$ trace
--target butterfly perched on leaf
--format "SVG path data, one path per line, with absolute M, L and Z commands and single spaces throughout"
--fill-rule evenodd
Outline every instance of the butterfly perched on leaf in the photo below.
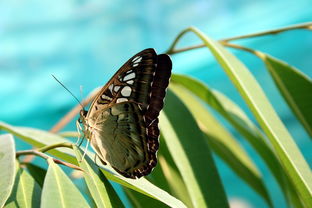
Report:
M 156 153 L 159 147 L 159 137 L 158 118 L 160 110 L 163 108 L 165 94 L 168 86 L 171 73 L 172 65 L 171 59 L 168 55 L 164 54 L 157 55 L 154 49 L 145 49 L 132 57 L 121 67 L 109 81 L 99 92 L 95 97 L 90 106 L 89 111 L 81 110 L 80 117 L 78 121 L 82 124 L 84 136 L 88 139 L 102 162 L 107 163 L 123 176 L 131 178 L 138 178 L 149 174 L 156 165 L 157 161 Z

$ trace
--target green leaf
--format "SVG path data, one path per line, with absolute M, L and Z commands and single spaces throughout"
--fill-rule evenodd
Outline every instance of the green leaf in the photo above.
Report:
M 160 140 L 161 146 L 162 147 L 158 150 L 157 155 L 157 159 L 158 163 L 150 174 L 146 177 L 145 178 L 149 180 L 152 183 L 158 187 L 166 191 L 176 197 L 178 196 L 174 195 L 169 187 L 168 182 L 164 175 L 162 170 L 161 165 L 159 162 L 160 151 L 165 147 L 165 144 L 161 141 Z M 182 198 L 177 197 L 180 199 Z
M 59 208 L 59 207 L 63 208 L 67 207 L 67 208 L 71 207 L 80 208 L 78 207 L 84 208 L 89 206 L 85 199 L 77 188 L 69 178 L 62 170 L 58 165 L 56 165 L 52 159 L 48 159 L 49 167 L 46 175 L 42 192 L 41 203 L 41 208 L 49 208 L 47 207 L 55 208 Z
M 144 178 L 143 177 L 139 179 L 134 180 L 129 178 L 126 178 L 117 173 L 114 169 L 109 166 L 106 166 L 100 165 L 102 173 L 104 174 L 106 178 L 120 184 L 121 185 L 129 188 L 150 197 L 154 198 L 171 207 L 181 208 L 185 208 L 186 207 L 181 201 L 170 195 L 170 194 L 154 185 Z M 94 153 L 87 151 L 87 155 L 91 158 L 94 158 Z
M 192 27 L 182 32 L 182 34 L 190 31 L 197 35 L 210 50 L 240 93 L 257 120 L 259 124 L 269 139 L 274 149 L 291 180 L 300 195 L 302 200 L 306 206 L 312 206 L 312 175 L 309 167 L 293 139 L 281 121 L 256 80 L 248 70 L 235 56 L 230 53 L 219 43 L 209 38 L 204 34 L 195 28 Z
M 18 161 L 16 165 L 18 170 L 15 179 L 14 187 L 10 196 L 5 206 L 5 208 L 18 207 L 29 208 L 33 208 L 40 207 L 40 203 L 41 189 L 34 179 L 28 172 L 23 169 L 19 167 Z
M 44 179 L 46 174 L 46 170 L 36 165 L 29 163 L 24 163 L 23 166 L 24 164 L 29 172 L 39 185 L 41 187 L 43 187 Z
M 165 113 L 161 113 L 160 118 L 160 126 L 168 148 L 187 188 L 194 207 L 228 207 L 227 199 L 215 165 L 209 148 L 201 132 L 192 116 L 180 100 L 170 91 L 168 91 L 166 99 L 166 105 L 164 109 Z
M 205 134 L 208 142 L 213 151 L 223 159 L 232 169 L 232 170 L 246 182 L 267 201 L 268 204 L 272 204 L 271 200 L 265 187 L 258 170 L 242 147 L 239 144 L 230 134 L 226 129 L 221 126 L 220 122 L 218 122 L 202 104 L 186 89 L 181 86 L 182 85 L 171 84 L 170 88 L 174 91 L 188 108 L 196 119 L 201 129 Z
M 0 207 L 2 207 L 5 203 L 9 197 L 12 190 L 14 184 L 15 168 L 15 146 L 13 136 L 10 134 L 6 134 L 4 135 L 0 135 L 0 165 L 1 169 L 0 174 Z
M 182 202 L 186 204 L 187 207 L 192 207 L 192 203 L 188 193 L 186 187 L 178 170 L 174 163 L 174 162 L 169 152 L 166 144 L 162 135 L 161 135 L 159 140 L 160 140 L 161 147 L 159 149 L 157 153 L 157 155 L 158 165 L 153 169 L 152 173 L 148 176 L 148 180 L 160 188 L 167 191 L 175 197 L 182 201 Z
M 143 178 L 136 180 L 125 178 L 117 174 L 115 170 L 108 166 L 101 165 L 101 170 L 104 174 L 106 178 L 122 185 L 130 188 L 141 193 L 154 198 L 170 206 L 175 207 L 185 207 L 185 205 L 179 200 L 167 193 L 166 191 L 162 190 Z M 6 123 L 0 122 L 0 129 L 2 129 L 11 132 L 17 136 L 30 143 L 37 147 L 41 147 L 45 145 L 49 145 L 69 141 L 58 135 L 36 129 L 12 126 Z M 60 148 L 49 151 L 49 153 L 62 159 L 73 164 L 77 164 L 77 161 L 72 151 L 67 148 Z M 91 158 L 94 158 L 94 153 L 87 151 L 87 155 Z
M 184 202 L 187 206 L 188 207 L 192 207 L 192 202 L 188 193 L 187 189 L 183 180 L 177 169 L 170 164 L 167 160 L 167 158 L 160 154 L 158 154 L 158 160 L 163 172 L 164 177 L 166 178 L 171 190 L 172 190 L 174 196 L 176 196 Z
M 0 129 L 7 131 L 20 138 L 24 141 L 36 147 L 41 147 L 58 143 L 66 142 L 70 142 L 71 141 L 67 140 L 60 136 L 56 134 L 51 133 L 41 130 L 32 128 L 12 126 L 3 122 L 0 122 Z M 77 164 L 77 162 L 70 149 L 66 148 L 61 148 L 57 149 L 54 149 L 49 151 L 49 153 L 66 161 L 72 163 Z
M 130 201 L 132 205 L 132 207 L 139 208 L 143 208 L 147 207 L 152 208 L 167 208 L 168 206 L 153 198 L 147 197 L 147 196 L 140 193 L 132 190 L 133 189 L 125 188 L 124 186 L 124 191 Z
M 107 171 L 102 170 L 102 171 L 107 178 L 124 186 L 131 189 L 143 194 L 147 196 L 158 200 L 165 204 L 166 204 L 171 207 L 180 208 L 186 208 L 186 206 L 179 200 L 172 196 L 167 192 L 159 188 L 144 178 L 137 179 L 135 180 L 127 178 L 125 178 L 122 176 L 116 174 L 116 175 L 111 174 Z M 112 173 L 113 172 L 115 170 L 111 169 Z
M 118 196 L 112 186 L 108 181 L 103 174 L 90 158 L 86 155 L 85 156 L 83 160 L 82 159 L 81 161 L 83 152 L 75 145 L 74 148 L 75 153 L 80 167 L 84 170 L 84 176 L 86 183 L 95 203 L 96 203 L 97 207 L 124 207 Z
M 262 134 L 257 128 L 248 118 L 242 110 L 231 100 L 221 93 L 215 90 L 211 90 L 205 85 L 197 80 L 186 76 L 180 75 L 172 75 L 172 82 L 176 85 L 180 85 L 191 91 L 195 95 L 223 116 L 252 146 L 258 153 L 265 162 L 273 174 L 280 186 L 286 197 L 290 197 L 293 202 L 298 205 L 298 202 L 296 202 L 296 193 L 293 185 L 284 171 L 277 157 L 270 147 L 266 142 L 266 138 Z M 290 191 L 292 193 L 287 193 Z
M 293 67 L 282 61 L 265 54 L 261 57 L 265 63 L 272 77 L 281 93 L 288 104 L 296 116 L 302 124 L 306 130 L 308 134 L 312 137 L 312 83 L 311 79 L 297 69 Z

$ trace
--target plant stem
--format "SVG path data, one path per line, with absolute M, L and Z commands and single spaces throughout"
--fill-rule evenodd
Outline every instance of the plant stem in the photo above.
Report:
M 242 39 L 257 37 L 267 35 L 274 35 L 283 32 L 298 29 L 307 29 L 311 30 L 312 28 L 312 22 L 306 22 L 308 23 L 299 24 L 291 26 L 266 31 L 255 33 L 245 35 L 237 36 L 229 38 L 219 40 L 220 43 L 228 42 L 230 41 Z M 182 31 L 176 38 L 171 46 L 166 53 L 169 54 L 173 54 L 182 52 L 194 49 L 205 47 L 205 45 L 203 44 L 196 45 L 183 48 L 179 49 L 174 49 L 176 45 L 179 40 L 188 30 L 189 29 Z
M 36 150 L 24 150 L 22 151 L 17 151 L 16 153 L 16 157 L 18 157 L 24 155 L 36 155 L 45 159 L 47 159 L 51 157 L 47 155 L 46 154 Z
M 227 47 L 238 49 L 246 51 L 251 53 L 255 55 L 260 58 L 264 57 L 263 56 L 263 53 L 249 48 L 239 45 L 226 42 L 221 42 L 221 44 Z
M 17 151 L 16 153 L 16 157 L 18 157 L 24 155 L 36 155 L 43 158 L 47 160 L 50 158 L 56 163 L 59 164 L 66 166 L 70 168 L 78 170 L 83 171 L 81 168 L 73 164 L 60 160 L 57 159 L 49 156 L 44 153 L 34 150 L 26 150 L 24 151 Z
M 54 149 L 60 147 L 65 147 L 73 149 L 72 148 L 73 144 L 68 142 L 61 142 L 63 143 L 59 143 L 51 145 L 46 146 L 38 149 L 38 151 L 43 152 L 49 151 L 50 149 Z
M 175 39 L 174 41 L 169 48 L 165 53 L 168 54 L 172 54 L 185 51 L 188 50 L 194 49 L 197 48 L 204 47 L 200 45 L 198 46 L 191 46 L 186 49 L 185 48 L 179 49 L 179 51 L 174 49 L 179 40 L 180 40 L 185 33 L 189 32 L 189 28 L 186 28 L 188 29 L 184 29 L 182 32 L 181 31 Z
M 298 24 L 286 27 L 284 27 L 276 29 L 266 31 L 255 33 L 245 35 L 237 36 L 230 38 L 228 38 L 220 40 L 220 41 L 227 42 L 240 39 L 250 38 L 267 35 L 274 35 L 283 32 L 291 30 L 300 29 L 307 29 L 311 30 L 312 28 L 312 22 L 308 22 L 306 23 Z

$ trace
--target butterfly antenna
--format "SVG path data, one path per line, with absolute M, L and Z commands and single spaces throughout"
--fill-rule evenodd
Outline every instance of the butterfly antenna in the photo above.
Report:
M 82 109 L 84 109 L 84 107 L 77 97 L 62 83 L 52 74 L 51 74 L 56 81 L 67 91 L 72 95 L 77 102 L 81 105 Z

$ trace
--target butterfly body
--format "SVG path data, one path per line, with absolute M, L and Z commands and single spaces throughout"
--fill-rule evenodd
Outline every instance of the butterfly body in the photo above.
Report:
M 131 58 L 120 68 L 106 85 L 99 92 L 91 104 L 89 111 L 82 110 L 79 119 L 83 125 L 84 136 L 89 139 L 92 146 L 102 161 L 111 165 L 114 169 L 125 177 L 136 178 L 143 176 L 148 175 L 157 163 L 156 153 L 158 149 L 159 145 L 158 139 L 159 135 L 158 122 L 158 115 L 163 106 L 163 101 L 170 77 L 172 65 L 169 56 L 163 54 L 159 55 L 152 49 L 145 49 Z

